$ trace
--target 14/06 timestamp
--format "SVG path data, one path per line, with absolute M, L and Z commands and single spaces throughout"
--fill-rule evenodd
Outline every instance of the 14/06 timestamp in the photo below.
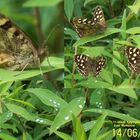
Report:
M 140 137 L 140 131 L 135 128 L 119 128 L 117 129 L 113 129 L 113 136 L 117 136 L 122 137 L 126 136 L 129 137 Z

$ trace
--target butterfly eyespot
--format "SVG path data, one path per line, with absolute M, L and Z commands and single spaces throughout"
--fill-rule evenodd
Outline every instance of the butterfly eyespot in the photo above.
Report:
M 82 19 L 78 19 L 78 22 L 79 24 L 82 23 Z

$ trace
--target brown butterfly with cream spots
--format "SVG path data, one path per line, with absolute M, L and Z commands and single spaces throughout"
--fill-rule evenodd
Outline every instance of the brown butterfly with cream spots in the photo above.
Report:
M 39 65 L 44 59 L 47 55 L 47 51 L 48 52 L 46 47 L 42 48 L 37 47 L 37 46 L 22 30 L 8 18 L 6 17 L 2 14 L 0 14 L 0 68 L 3 68 L 11 70 L 22 70 L 26 68 L 35 67 Z
M 99 32 L 103 32 L 106 28 L 106 24 L 103 11 L 102 10 L 100 6 L 97 6 L 94 11 L 93 14 L 93 18 L 90 20 L 89 20 L 86 18 L 78 17 L 74 17 L 72 22 L 74 26 L 77 33 L 78 33 L 79 37 L 87 36 L 88 35 L 93 35 Z
M 100 57 L 92 58 L 86 55 L 82 54 L 78 54 L 76 55 L 75 56 L 75 62 L 77 66 L 80 73 L 85 77 L 86 77 L 90 74 L 88 73 L 92 73 L 94 77 L 95 77 L 100 74 L 101 71 L 105 64 L 106 60 L 104 57 Z
M 131 46 L 125 46 L 125 52 L 127 56 L 128 60 L 128 65 L 131 71 L 136 74 L 140 74 L 140 48 L 138 48 Z

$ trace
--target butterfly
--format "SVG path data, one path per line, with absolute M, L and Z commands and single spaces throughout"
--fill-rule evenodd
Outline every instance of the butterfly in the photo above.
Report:
M 90 20 L 89 20 L 86 18 L 78 17 L 74 17 L 72 21 L 74 27 L 79 36 L 79 37 L 83 37 L 84 36 L 96 34 L 98 32 L 103 32 L 106 28 L 106 23 L 105 21 L 104 14 L 100 6 L 96 6 L 96 7 L 93 13 L 93 18 Z
M 48 54 L 48 51 L 46 47 L 42 48 L 39 48 L 24 32 L 12 21 L 7 17 L 2 14 L 0 14 L 0 67 L 3 68 L 10 70 L 22 70 L 26 68 L 35 67 L 40 65 L 40 64 Z
M 94 77 L 95 77 L 100 74 L 101 71 L 105 64 L 106 60 L 104 57 L 100 57 L 92 58 L 86 55 L 82 54 L 78 54 L 76 55 L 75 56 L 75 62 L 77 66 L 80 73 L 85 77 L 86 77 L 90 74 L 88 73 L 92 73 Z
M 131 46 L 125 46 L 125 52 L 127 56 L 128 60 L 128 66 L 132 72 L 136 74 L 140 74 L 140 48 L 136 48 Z

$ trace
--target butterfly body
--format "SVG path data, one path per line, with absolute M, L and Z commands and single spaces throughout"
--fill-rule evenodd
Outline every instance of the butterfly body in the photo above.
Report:
M 132 69 L 132 72 L 136 74 L 140 74 L 140 48 L 136 48 L 131 46 L 125 46 L 125 52 L 127 56 L 128 60 L 128 65 L 130 69 L 131 71 Z
M 1 14 L 0 15 L 0 66 L 1 68 L 5 68 L 11 70 L 21 70 L 25 68 L 29 68 L 32 67 L 37 66 L 43 61 L 39 55 L 39 53 L 37 47 L 27 35 L 8 18 Z M 44 51 L 44 55 L 43 53 L 42 56 L 47 54 L 47 49 L 43 47 L 41 51 Z
M 82 54 L 79 54 L 75 55 L 75 61 L 77 65 L 79 72 L 85 77 L 86 77 L 90 74 L 88 73 L 92 73 L 95 78 L 100 73 L 102 69 L 105 64 L 105 60 L 106 62 L 105 58 L 102 57 L 92 58 L 86 55 Z
M 104 15 L 102 10 L 98 5 L 95 9 L 95 11 L 93 13 L 93 18 L 90 20 L 86 18 L 78 17 L 74 17 L 72 22 L 74 26 L 76 31 L 80 37 L 86 36 L 89 35 L 93 35 L 97 33 L 97 32 L 101 32 L 105 30 L 106 29 L 106 25 Z

